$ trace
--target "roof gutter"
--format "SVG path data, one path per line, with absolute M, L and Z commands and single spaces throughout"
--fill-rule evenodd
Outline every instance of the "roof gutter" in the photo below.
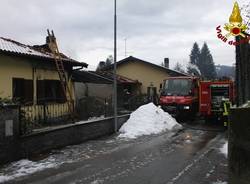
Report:
M 79 68 L 73 69 L 73 71 L 78 71 L 84 68 L 84 66 L 80 66 Z

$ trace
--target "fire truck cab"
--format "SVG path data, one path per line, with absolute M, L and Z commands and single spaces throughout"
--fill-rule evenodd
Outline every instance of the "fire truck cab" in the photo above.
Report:
M 161 87 L 161 93 L 159 103 L 164 111 L 168 112 L 174 116 L 183 117 L 187 116 L 191 117 L 195 115 L 198 111 L 199 89 L 199 79 L 196 77 L 170 77 L 163 81 L 163 85 Z

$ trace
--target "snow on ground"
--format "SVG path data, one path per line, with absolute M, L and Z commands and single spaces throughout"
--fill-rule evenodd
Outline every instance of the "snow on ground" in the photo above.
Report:
M 223 153 L 227 158 L 228 152 L 228 142 L 227 142 L 222 146 L 224 147 L 220 148 L 221 153 Z
M 217 181 L 218 182 L 214 182 L 211 184 L 227 184 L 227 182 Z
M 119 140 L 114 137 L 110 137 L 109 139 L 89 141 L 81 144 L 77 145 L 68 146 L 62 149 L 58 150 L 52 150 L 51 152 L 44 155 L 41 155 L 41 159 L 39 159 L 39 155 L 36 159 L 37 161 L 22 160 L 13 162 L 0 167 L 0 184 L 13 180 L 18 179 L 21 177 L 27 177 L 32 174 L 48 169 L 54 169 L 58 168 L 63 164 L 68 164 L 78 162 L 81 160 L 86 160 L 92 158 L 115 151 L 124 145 L 132 144 L 136 142 L 144 142 L 146 139 L 140 140 L 135 140 L 131 139 L 129 140 L 119 139 Z M 102 181 L 97 181 L 100 183 Z
M 28 175 L 36 172 L 41 171 L 48 168 L 53 168 L 57 166 L 57 164 L 56 163 L 48 162 L 50 161 L 44 162 L 35 162 L 25 159 L 15 162 L 13 162 L 11 166 L 13 169 L 13 173 L 10 173 L 6 175 L 5 174 L 0 172 L 0 183 L 4 183 L 10 180 L 12 180 L 19 177 Z
M 90 183 L 91 184 L 101 184 L 105 182 L 102 180 L 96 180 Z
M 120 133 L 119 137 L 122 138 L 128 138 L 133 139 L 143 135 L 157 134 L 167 130 L 171 130 L 181 128 L 182 126 L 176 122 L 176 120 L 170 115 L 166 112 L 164 112 L 161 108 L 156 106 L 152 103 L 150 103 L 140 107 L 135 111 L 131 114 L 129 120 L 121 127 L 119 131 Z
M 102 115 L 98 117 L 92 117 L 88 118 L 88 121 L 92 120 L 96 120 L 94 121 L 104 119 L 105 117 L 106 116 Z

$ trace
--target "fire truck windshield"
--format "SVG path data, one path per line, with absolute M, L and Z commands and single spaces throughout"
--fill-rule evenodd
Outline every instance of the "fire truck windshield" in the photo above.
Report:
M 169 79 L 165 81 L 164 87 L 162 93 L 163 95 L 170 96 L 175 95 L 180 96 L 184 96 L 189 95 L 191 88 L 192 83 L 191 80 L 185 79 Z

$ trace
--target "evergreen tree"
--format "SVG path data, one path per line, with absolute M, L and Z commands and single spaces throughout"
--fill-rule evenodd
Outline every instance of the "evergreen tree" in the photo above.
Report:
M 194 75 L 193 74 L 200 76 L 200 74 L 198 73 L 201 73 L 197 70 L 196 70 L 198 66 L 197 64 L 200 62 L 200 49 L 196 41 L 193 45 L 193 47 L 191 51 L 189 64 L 187 68 L 187 73 Z
M 194 65 L 197 65 L 198 61 L 199 63 L 200 55 L 200 49 L 197 43 L 198 42 L 195 42 L 191 51 L 190 58 L 190 63 Z
M 178 71 L 182 73 L 185 73 L 185 70 L 184 70 L 182 65 L 178 62 L 177 62 L 174 68 L 174 70 Z
M 214 65 L 212 54 L 211 54 L 209 49 L 206 43 L 204 43 L 202 48 L 201 50 L 199 63 L 198 61 L 197 65 L 201 72 L 201 75 L 206 79 L 215 79 L 217 74 L 216 75 L 215 63 Z

